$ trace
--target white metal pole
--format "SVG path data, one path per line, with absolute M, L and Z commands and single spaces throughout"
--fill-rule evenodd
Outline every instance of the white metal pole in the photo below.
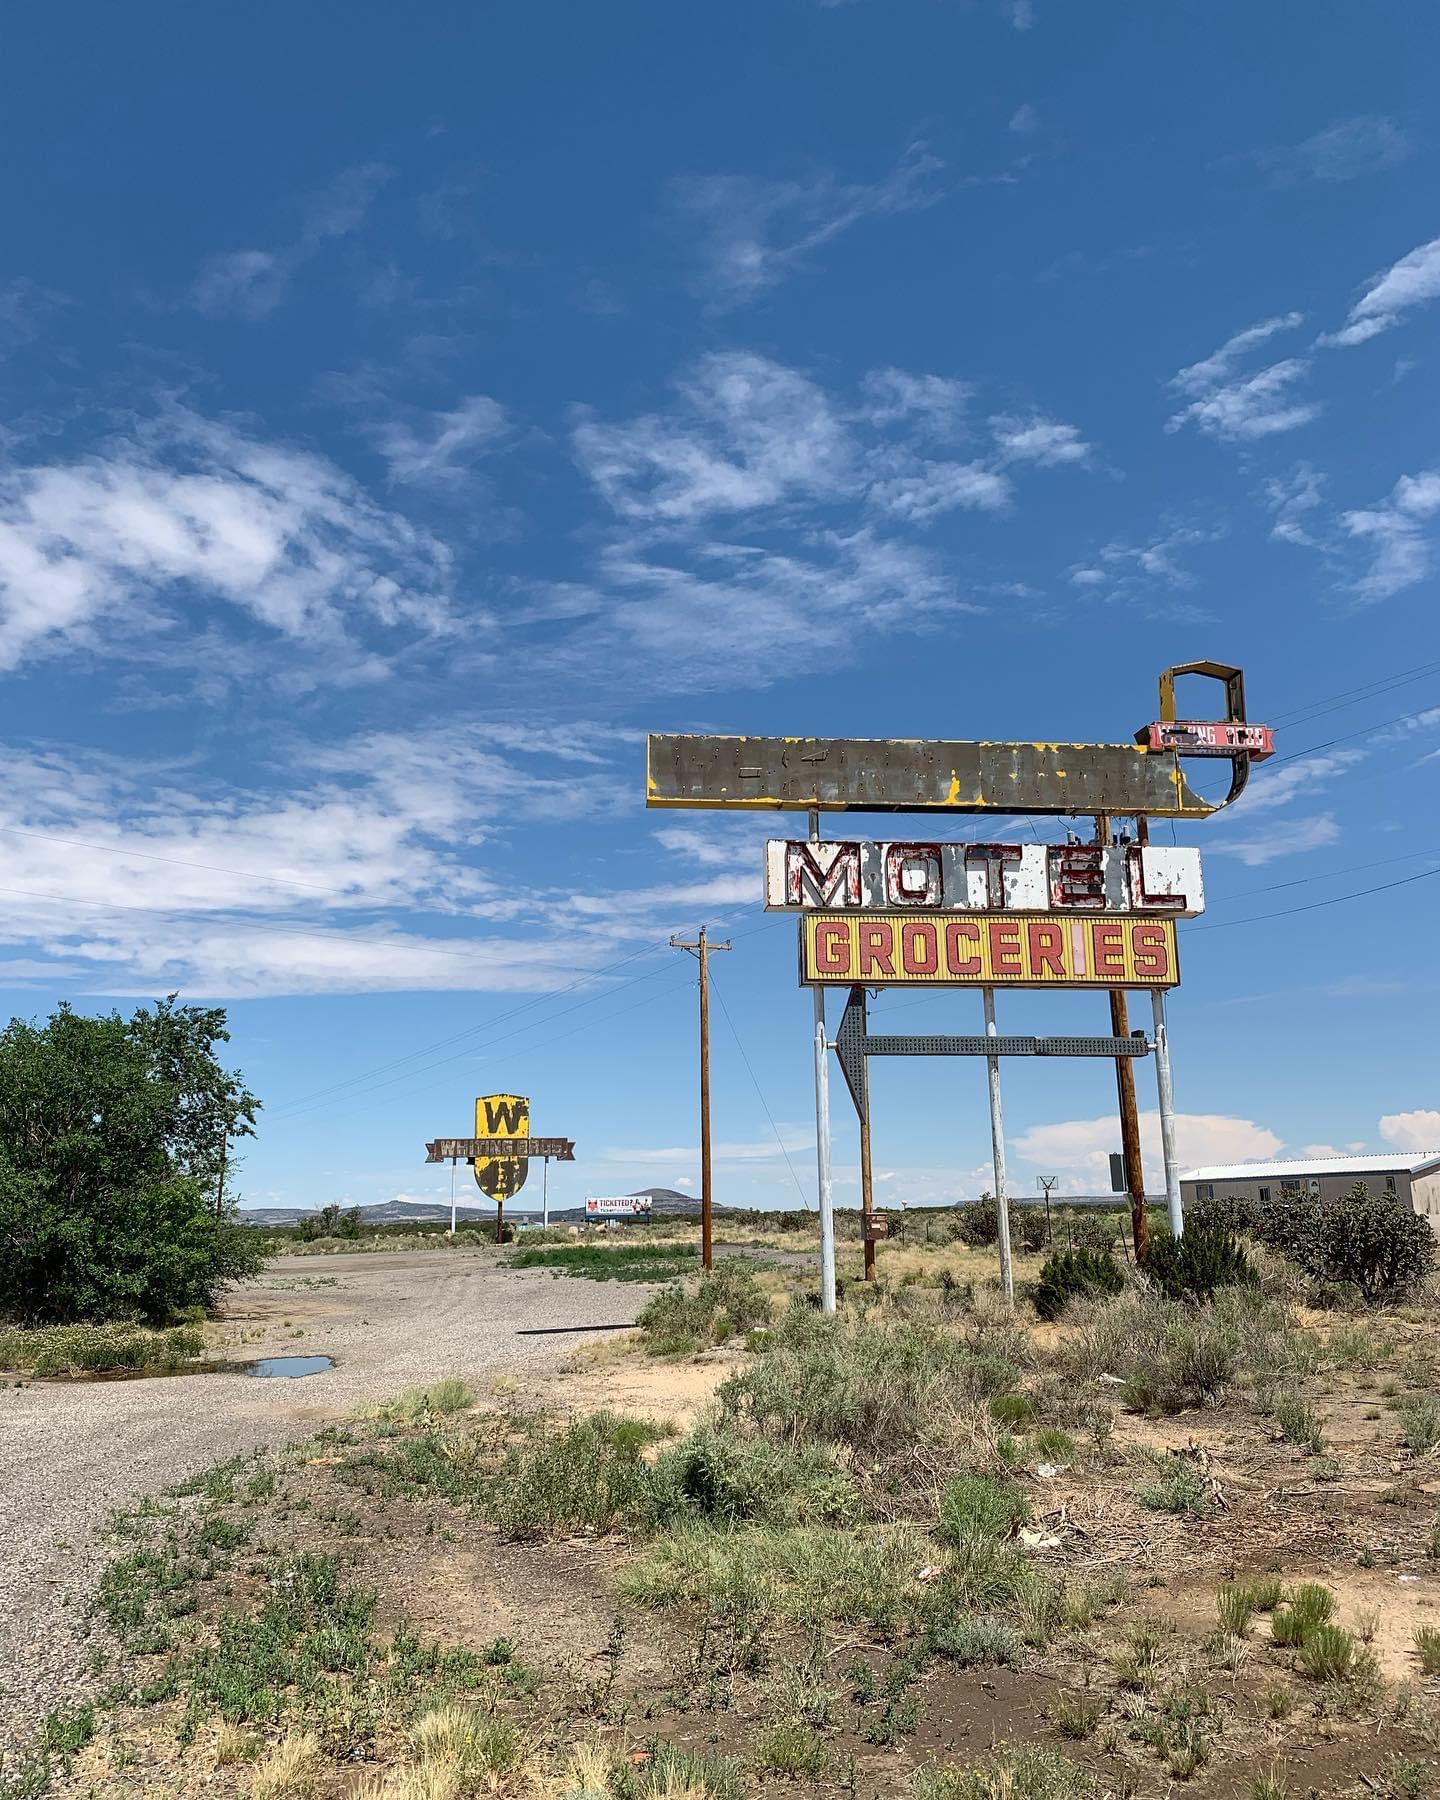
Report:
M 1175 1114 L 1173 1081 L 1169 1050 L 1164 989 L 1156 988 L 1151 991 L 1154 1026 L 1154 1049 L 1169 1223 L 1172 1234 L 1179 1238 L 1183 1233 L 1183 1214 L 1179 1175 L 1175 1144 Z
M 449 1234 L 453 1239 L 456 1233 L 456 1210 L 455 1181 L 456 1161 L 452 1157 L 451 1161 L 450 1206 L 451 1214 Z
M 549 1158 L 545 1156 L 542 1160 L 543 1165 L 542 1182 L 542 1223 L 544 1228 L 548 1229 L 549 1222 L 548 1213 L 548 1164 Z
M 822 1311 L 830 1315 L 836 1312 L 836 1284 L 829 1088 L 828 1042 L 826 1029 L 824 988 L 817 985 L 813 990 L 818 1202 L 820 1226 L 820 1279 Z M 817 809 L 811 809 L 808 816 L 810 840 L 819 841 L 820 817 Z
M 1001 1281 L 1007 1303 L 1014 1307 L 1013 1269 L 1010 1238 L 1000 1077 L 1000 1059 L 997 1053 L 987 1056 L 995 1195 L 997 1211 Z M 986 1036 L 998 1037 L 993 988 L 987 985 L 983 990 Z

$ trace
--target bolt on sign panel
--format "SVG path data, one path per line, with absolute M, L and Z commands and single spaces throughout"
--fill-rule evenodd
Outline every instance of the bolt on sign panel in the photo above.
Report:
M 1177 751 L 1138 745 L 750 737 L 650 734 L 647 749 L 647 806 L 658 807 L 1032 813 L 1202 818 L 1220 805 L 1194 792 L 1185 781 Z
M 1143 913 L 1192 918 L 1205 910 L 1198 850 L 1133 844 L 1112 846 L 967 843 L 771 840 L 766 847 L 766 906 L 768 910 L 819 911 L 948 911 Z
M 1052 987 L 1169 988 L 1180 982 L 1175 924 L 1168 918 L 1117 916 L 954 914 L 918 916 L 892 913 L 879 915 L 811 914 L 800 919 L 800 978 L 803 985 Z
M 477 1098 L 475 1105 L 475 1136 L 487 1138 L 529 1138 L 530 1104 L 528 1098 L 510 1094 L 502 1094 Z M 528 1158 L 521 1156 L 477 1157 L 473 1165 L 475 1180 L 485 1194 L 499 1203 L 510 1199 L 522 1189 L 528 1176 Z

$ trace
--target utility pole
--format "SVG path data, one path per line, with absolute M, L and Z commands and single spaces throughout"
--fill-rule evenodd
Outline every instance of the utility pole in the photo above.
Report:
M 1142 1261 L 1148 1248 L 1148 1223 L 1145 1201 L 1144 1179 L 1133 1065 L 1132 1058 L 1120 1057 L 1115 1059 L 1123 1158 L 1132 1219 L 1132 1234 L 1137 1264 Z M 1124 989 L 1111 989 L 1109 993 L 1112 1035 L 1123 1038 L 1130 1035 L 1127 995 Z M 1111 843 L 1110 821 L 1104 814 L 1096 817 L 1096 844 L 1103 846 Z
M 1053 1237 L 1051 1207 L 1051 1194 L 1054 1188 L 1058 1183 L 1058 1178 L 1041 1176 L 1038 1180 L 1038 1185 L 1044 1193 L 1045 1199 L 1047 1230 L 1047 1245 L 1053 1245 Z
M 701 925 L 695 944 L 673 937 L 670 945 L 696 955 L 699 965 L 701 1164 L 702 1196 L 702 1267 L 709 1271 L 713 1262 L 712 1239 L 712 1208 L 713 1202 L 711 1156 L 709 1073 L 709 981 L 708 956 L 713 951 L 729 951 L 730 943 L 711 944 L 708 940 L 706 927 Z
M 1000 1082 L 1000 1060 L 997 1053 L 987 1056 L 993 1169 L 998 1230 L 998 1243 L 1001 1283 L 1006 1303 L 1014 1309 L 1013 1267 L 1010 1235 L 1003 1119 Z M 990 1038 L 998 1036 L 993 987 L 987 986 L 982 989 L 986 1034 Z

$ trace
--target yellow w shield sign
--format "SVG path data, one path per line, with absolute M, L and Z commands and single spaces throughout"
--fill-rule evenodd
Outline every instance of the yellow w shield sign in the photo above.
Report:
M 529 1137 L 530 1104 L 528 1098 L 509 1094 L 478 1097 L 475 1104 L 475 1136 L 487 1138 L 500 1137 Z M 476 1183 L 486 1195 L 500 1203 L 513 1198 L 524 1186 L 528 1173 L 528 1157 L 476 1157 L 473 1166 Z

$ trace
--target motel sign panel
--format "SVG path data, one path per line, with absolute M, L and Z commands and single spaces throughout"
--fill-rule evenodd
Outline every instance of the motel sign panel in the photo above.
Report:
M 1081 912 L 1193 917 L 1205 910 L 1199 851 L 1134 844 L 1120 846 L 905 842 L 773 840 L 766 846 L 766 908 L 783 911 L 883 911 L 906 908 L 918 911 Z

